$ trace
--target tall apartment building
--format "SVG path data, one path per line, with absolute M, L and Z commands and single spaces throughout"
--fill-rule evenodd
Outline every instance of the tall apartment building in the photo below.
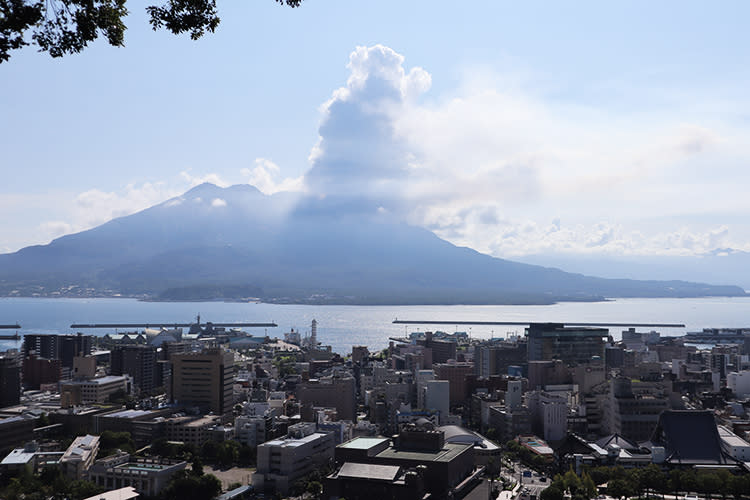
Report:
M 111 375 L 130 375 L 133 379 L 134 386 L 143 393 L 151 391 L 155 388 L 162 385 L 161 381 L 157 379 L 157 353 L 155 347 L 147 345 L 123 345 L 114 347 L 111 351 Z
M 24 334 L 24 341 L 23 354 L 26 358 L 32 350 L 41 358 L 61 360 L 63 367 L 72 368 L 73 364 L 73 358 L 77 356 L 85 356 L 91 353 L 93 338 L 91 335 L 84 335 L 79 333 L 75 335 L 69 334 L 62 335 L 56 334 Z
M 12 406 L 19 404 L 21 391 L 20 385 L 20 367 L 18 361 L 18 356 L 11 354 L 0 355 L 0 407 Z
M 172 374 L 171 393 L 172 401 L 181 404 L 195 405 L 206 411 L 211 411 L 220 415 L 226 415 L 231 412 L 233 401 L 233 387 L 235 376 L 234 358 L 233 354 L 220 348 L 211 348 L 199 353 L 182 353 L 172 355 Z

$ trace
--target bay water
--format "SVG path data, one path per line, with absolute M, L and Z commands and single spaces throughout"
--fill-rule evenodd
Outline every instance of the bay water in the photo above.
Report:
M 226 302 L 149 302 L 120 298 L 67 299 L 41 298 L 0 298 L 0 324 L 21 324 L 20 333 L 76 333 L 69 326 L 75 323 L 190 323 L 201 315 L 201 322 L 275 322 L 279 327 L 264 329 L 244 329 L 252 334 L 283 338 L 283 334 L 293 328 L 305 335 L 309 334 L 312 320 L 316 318 L 318 340 L 341 354 L 350 353 L 352 345 L 365 345 L 373 352 L 387 347 L 389 337 L 402 337 L 412 331 L 466 331 L 473 338 L 505 337 L 509 333 L 523 334 L 523 326 L 397 325 L 392 323 L 394 319 L 430 321 L 496 321 L 585 323 L 683 323 L 686 328 L 638 328 L 639 331 L 658 330 L 664 335 L 673 336 L 708 327 L 750 327 L 750 297 L 712 298 L 614 299 L 602 302 L 563 302 L 551 305 L 527 306 L 502 305 L 394 306 L 282 305 L 277 304 Z M 115 329 L 81 330 L 94 336 L 115 333 Z M 19 348 L 20 341 L 0 341 L 0 349 Z M 610 332 L 615 339 L 619 339 L 622 328 L 611 328 Z M 12 329 L 0 333 L 13 333 Z

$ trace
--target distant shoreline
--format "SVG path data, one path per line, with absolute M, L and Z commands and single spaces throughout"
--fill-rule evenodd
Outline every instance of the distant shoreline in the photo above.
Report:
M 352 297 L 341 298 L 331 297 L 316 299 L 294 299 L 289 297 L 273 298 L 234 298 L 230 297 L 218 298 L 209 298 L 169 299 L 139 295 L 107 294 L 95 295 L 15 295 L 0 295 L 0 299 L 7 298 L 42 299 L 127 299 L 147 303 L 223 303 L 285 305 L 344 306 L 460 306 L 548 306 L 563 303 L 596 303 L 613 302 L 619 299 L 685 299 L 746 297 L 749 295 L 707 295 L 685 296 L 637 296 L 615 297 L 589 297 L 567 298 L 558 297 L 548 300 L 467 301 L 411 300 L 401 300 L 363 299 Z

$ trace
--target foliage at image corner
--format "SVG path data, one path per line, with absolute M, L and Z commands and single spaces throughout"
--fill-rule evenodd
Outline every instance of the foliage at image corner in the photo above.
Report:
M 34 44 L 38 46 L 40 52 L 48 52 L 53 58 L 80 52 L 101 35 L 113 46 L 124 46 L 126 26 L 124 20 L 128 16 L 127 0 L 0 0 L 0 64 L 10 59 L 12 51 Z M 146 7 L 150 24 L 154 30 L 163 28 L 174 34 L 188 33 L 193 40 L 199 39 L 207 32 L 214 32 L 220 23 L 216 0 L 170 0 L 162 5 L 153 5 Z M 274 0 L 280 4 L 294 8 L 300 6 L 302 0 Z

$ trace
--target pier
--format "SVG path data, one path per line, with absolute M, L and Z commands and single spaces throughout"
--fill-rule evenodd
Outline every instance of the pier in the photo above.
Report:
M 17 332 L 14 334 L 0 334 L 0 340 L 20 340 L 21 336 Z M 14 329 L 17 330 L 22 327 L 17 323 L 15 324 L 4 324 L 0 325 L 0 330 Z
M 417 325 L 438 325 L 471 326 L 475 325 L 490 326 L 526 326 L 534 324 L 559 324 L 568 326 L 589 327 L 626 327 L 644 328 L 648 327 L 675 328 L 685 328 L 685 324 L 669 323 L 618 323 L 596 322 L 565 322 L 561 323 L 553 322 L 527 321 L 523 322 L 515 321 L 457 321 L 435 320 L 401 320 L 395 319 L 392 324 Z

